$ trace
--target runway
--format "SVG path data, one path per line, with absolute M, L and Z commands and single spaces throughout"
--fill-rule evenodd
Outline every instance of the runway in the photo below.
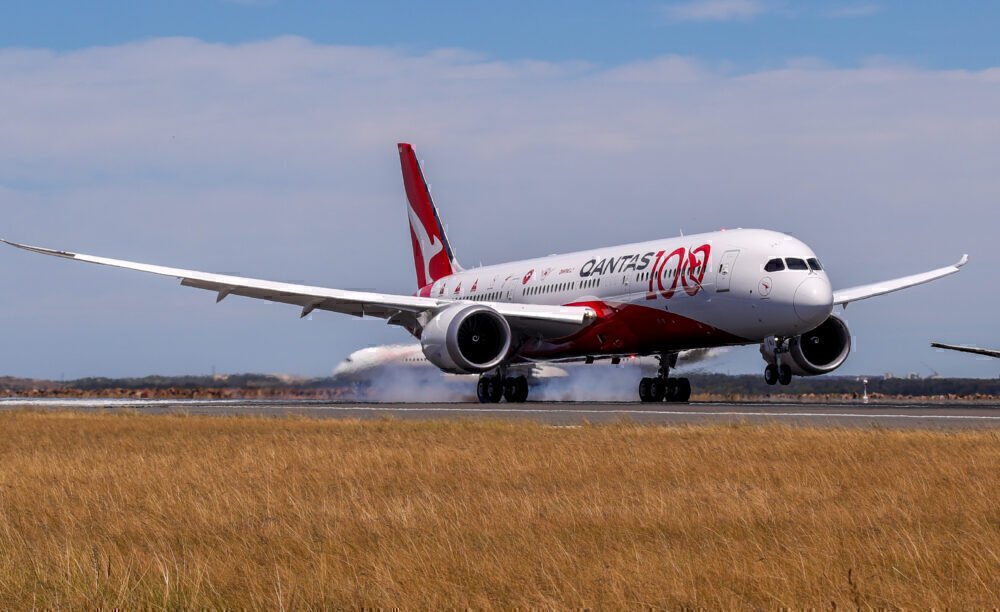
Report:
M 49 410 L 73 409 L 87 411 L 130 410 L 145 414 L 240 415 L 278 416 L 301 415 L 313 418 L 356 419 L 420 419 L 491 418 L 533 420 L 553 425 L 572 425 L 626 421 L 649 424 L 682 425 L 741 423 L 778 423 L 807 426 L 910 428 L 1000 428 L 1000 403 L 754 403 L 750 402 L 669 404 L 606 403 L 444 404 L 380 404 L 359 402 L 339 403 L 321 401 L 177 400 L 99 400 L 1 398 L 0 410 L 30 409 Z

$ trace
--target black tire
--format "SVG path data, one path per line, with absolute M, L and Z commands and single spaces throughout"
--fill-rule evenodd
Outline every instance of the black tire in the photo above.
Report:
M 516 400 L 516 394 L 517 392 L 515 378 L 513 377 L 503 379 L 503 398 L 508 402 L 513 404 Z
M 782 364 L 778 369 L 778 382 L 784 386 L 790 384 L 793 376 L 790 367 L 786 365 Z
M 529 388 L 527 380 L 524 376 L 515 377 L 515 384 L 516 392 L 514 401 L 517 403 L 522 403 L 528 400 L 527 399 L 529 394 Z
M 765 369 L 764 374 L 764 379 L 767 385 L 772 386 L 777 384 L 779 375 L 777 366 L 773 364 L 769 364 Z
M 509 403 L 522 403 L 527 400 L 528 392 L 528 388 L 527 379 L 523 376 L 513 377 L 504 379 L 503 388 L 503 397 Z
M 639 396 L 641 402 L 652 402 L 651 391 L 652 379 L 648 377 L 644 377 L 640 380 L 639 387 Z
M 660 402 L 664 400 L 666 393 L 666 385 L 664 380 L 659 378 L 653 378 L 650 387 L 650 401 L 655 402 Z
M 673 402 L 677 401 L 678 386 L 676 379 L 668 379 L 664 381 L 665 389 L 664 397 L 664 401 L 669 402 Z
M 481 376 L 477 384 L 477 397 L 480 403 L 490 403 L 489 394 L 489 379 Z
M 689 379 L 685 378 L 679 378 L 677 381 L 677 389 L 675 397 L 675 402 L 688 402 L 690 399 L 692 389 Z
M 504 390 L 504 379 L 494 376 L 492 376 L 487 379 L 488 401 L 491 403 L 498 403 L 503 396 Z

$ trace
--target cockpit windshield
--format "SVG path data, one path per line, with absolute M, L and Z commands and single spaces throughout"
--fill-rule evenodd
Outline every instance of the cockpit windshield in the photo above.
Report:
M 763 267 L 766 272 L 777 272 L 785 270 L 808 271 L 808 270 L 819 271 L 824 270 L 816 257 L 806 259 L 789 257 L 787 258 L 771 258 Z

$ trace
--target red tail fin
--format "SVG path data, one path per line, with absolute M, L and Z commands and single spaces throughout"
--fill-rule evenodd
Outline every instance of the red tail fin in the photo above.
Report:
M 457 264 L 418 163 L 412 145 L 405 143 L 398 143 L 404 185 L 408 201 L 408 212 L 418 289 L 426 286 L 461 269 Z

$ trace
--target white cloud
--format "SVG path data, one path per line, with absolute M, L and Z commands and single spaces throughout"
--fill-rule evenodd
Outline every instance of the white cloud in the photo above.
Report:
M 1000 332 L 985 326 L 999 297 L 989 272 L 1000 253 L 994 234 L 1000 185 L 994 162 L 1000 158 L 1000 70 L 940 72 L 882 62 L 845 70 L 806 60 L 774 69 L 736 73 L 677 56 L 602 68 L 575 63 L 497 61 L 457 50 L 417 54 L 390 48 L 327 46 L 293 37 L 233 46 L 170 38 L 62 53 L 39 50 L 0 50 L 0 205 L 3 237 L 115 257 L 345 287 L 412 292 L 412 263 L 394 142 L 407 139 L 416 145 L 460 259 L 467 265 L 736 226 L 793 231 L 821 253 L 838 287 L 942 266 L 968 250 L 973 261 L 963 274 L 938 284 L 852 306 L 848 314 L 859 348 L 845 372 L 922 371 L 921 360 L 940 370 L 996 375 L 991 363 L 955 361 L 923 350 L 929 338 L 1000 346 Z M 12 374 L 130 374 L 220 370 L 324 372 L 359 346 L 405 340 L 398 330 L 327 314 L 299 322 L 297 310 L 231 298 L 214 307 L 212 296 L 158 279 L 32 256 L 0 247 L 4 344 L 18 349 L 0 354 L 0 371 Z M 756 370 L 759 356 L 735 350 L 736 370 Z
M 757 0 L 691 0 L 693 1 L 670 4 L 663 7 L 663 13 L 670 21 L 725 21 L 750 19 L 768 11 L 770 7 Z

